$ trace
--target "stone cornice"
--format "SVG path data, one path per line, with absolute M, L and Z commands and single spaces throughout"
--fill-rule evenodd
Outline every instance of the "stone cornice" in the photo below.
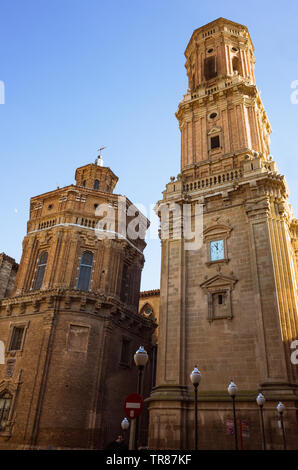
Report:
M 206 38 L 201 38 L 200 34 L 205 32 L 212 28 L 219 27 L 218 31 L 211 37 L 218 36 L 224 34 L 228 36 L 232 35 L 228 32 L 225 32 L 223 28 L 225 24 L 233 27 L 240 31 L 241 29 L 245 35 L 242 34 L 240 37 L 243 41 L 248 39 L 250 43 L 253 51 L 254 48 L 248 29 L 246 26 L 221 17 L 195 30 L 194 31 L 189 41 L 185 51 L 185 58 L 189 58 L 196 44 L 200 42 L 205 42 Z
M 226 98 L 233 93 L 235 95 L 235 99 L 232 104 L 239 103 L 247 103 L 248 100 L 252 100 L 249 105 L 257 104 L 260 108 L 260 111 L 266 115 L 266 113 L 256 85 L 248 83 L 242 80 L 235 82 L 232 81 L 229 85 L 221 87 L 215 86 L 215 91 L 208 95 L 208 90 L 206 87 L 205 93 L 201 95 L 198 92 L 191 94 L 187 100 L 186 98 L 179 103 L 176 114 L 178 121 L 181 117 L 181 113 L 190 113 L 194 112 L 198 113 L 198 109 L 202 108 L 202 112 L 206 113 L 206 107 L 210 101 L 210 97 L 220 105 L 220 101 L 226 109 L 227 105 Z M 223 77 L 223 81 L 227 81 L 230 77 Z
M 85 310 L 84 306 L 88 302 L 93 304 L 97 310 L 102 308 L 107 309 L 115 308 L 128 315 L 137 315 L 138 319 L 140 316 L 135 309 L 128 307 L 117 298 L 99 293 L 83 291 L 75 289 L 68 289 L 58 288 L 54 289 L 34 291 L 26 293 L 13 297 L 5 298 L 0 300 L 0 312 L 3 308 L 10 311 L 13 307 L 19 307 L 24 315 L 26 307 L 33 306 L 36 313 L 40 311 L 43 303 L 47 303 L 47 308 L 55 308 L 55 301 L 64 301 L 64 305 L 63 309 L 69 309 L 71 302 L 79 301 L 82 305 L 81 311 Z
M 12 269 L 17 270 L 19 266 L 19 265 L 15 260 L 15 259 L 7 255 L 3 252 L 4 253 L 0 253 L 0 264 L 2 260 L 7 262 L 12 265 Z

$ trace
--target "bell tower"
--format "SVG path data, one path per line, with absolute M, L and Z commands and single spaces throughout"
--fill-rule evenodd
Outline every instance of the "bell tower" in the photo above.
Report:
M 266 396 L 265 425 L 268 436 L 267 449 L 280 449 L 281 440 L 276 407 L 278 399 L 287 403 L 287 425 L 291 432 L 289 448 L 297 448 L 298 427 L 297 422 L 298 372 L 291 360 L 291 343 L 298 338 L 297 292 L 298 240 L 298 224 L 288 200 L 289 191 L 284 177 L 280 174 L 269 149 L 270 125 L 255 82 L 254 69 L 254 49 L 247 27 L 221 18 L 194 31 L 185 52 L 189 87 L 178 107 L 177 116 L 181 133 L 181 170 L 177 177 L 171 177 L 158 207 L 167 207 L 173 214 L 169 221 L 164 221 L 161 211 L 161 234 L 168 223 L 168 236 L 161 238 L 162 247 L 159 326 L 156 385 L 150 396 L 149 448 L 172 449 L 194 449 L 194 391 L 189 376 L 196 364 L 202 375 L 199 390 L 199 449 L 233 449 L 233 436 L 227 434 L 227 424 L 231 418 L 231 405 L 227 389 L 232 378 L 239 388 L 237 399 L 238 419 L 248 424 L 251 436 L 245 442 L 245 449 L 261 449 L 261 438 L 256 397 L 260 391 Z M 175 220 L 186 208 L 191 209 L 193 226 L 200 222 L 195 216 L 198 205 L 203 215 L 200 231 L 201 243 L 190 248 L 185 231 L 177 237 Z
M 270 125 L 255 83 L 254 68 L 255 61 L 253 45 L 248 31 L 246 27 L 221 18 L 197 30 L 193 34 L 185 51 L 187 72 L 189 85 L 188 91 L 179 105 L 177 116 L 181 132 L 181 169 L 186 171 L 199 166 L 198 174 L 208 173 L 208 168 L 216 171 L 217 167 L 221 169 L 237 167 L 246 153 L 258 152 L 264 161 L 268 160 L 270 154 L 269 145 Z M 209 165 L 219 160 L 223 161 L 220 166 Z

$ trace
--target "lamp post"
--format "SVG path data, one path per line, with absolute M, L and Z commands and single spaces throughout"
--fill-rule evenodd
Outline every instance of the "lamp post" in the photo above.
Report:
M 194 369 L 190 375 L 190 379 L 194 387 L 195 397 L 195 404 L 194 409 L 195 423 L 194 436 L 195 446 L 195 450 L 198 450 L 198 408 L 198 402 L 197 398 L 198 392 L 198 387 L 201 379 L 201 375 L 199 370 L 198 369 L 195 365 Z
M 283 418 L 283 413 L 285 409 L 285 405 L 281 402 L 279 402 L 277 406 L 277 410 L 280 416 L 280 421 L 282 430 L 283 440 L 283 449 L 286 450 L 286 441 L 284 425 Z
M 130 424 L 127 418 L 126 417 L 122 420 L 121 425 L 121 427 L 125 434 L 126 436 L 126 432 L 129 428 Z
M 233 410 L 234 428 L 235 448 L 235 450 L 238 450 L 238 445 L 237 426 L 236 414 L 235 405 L 235 399 L 238 389 L 236 385 L 232 380 L 228 388 L 228 392 L 232 399 L 233 406 Z
M 143 346 L 140 346 L 139 348 L 134 355 L 134 360 L 136 365 L 138 369 L 138 376 L 137 393 L 141 395 L 142 385 L 142 379 L 143 371 L 148 361 L 148 355 Z M 139 421 L 139 417 L 137 417 L 136 420 L 135 436 L 134 445 L 134 449 L 137 450 L 138 441 Z
M 264 425 L 263 408 L 264 404 L 266 400 L 263 394 L 261 393 L 260 392 L 256 399 L 256 401 L 259 407 L 260 411 L 261 426 L 262 434 L 263 450 L 266 450 L 265 431 Z

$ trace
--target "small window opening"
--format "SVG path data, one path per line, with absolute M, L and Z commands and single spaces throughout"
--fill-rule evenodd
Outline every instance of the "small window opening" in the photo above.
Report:
M 209 117 L 211 119 L 215 119 L 216 118 L 218 114 L 215 112 L 213 113 L 211 113 Z
M 217 76 L 216 63 L 216 57 L 214 56 L 210 56 L 212 57 L 207 57 L 204 62 L 204 71 L 205 79 L 208 80 L 209 80 L 216 77 Z
M 214 136 L 216 137 L 211 137 L 211 149 L 215 149 L 220 147 L 220 137 L 218 136 Z
M 239 73 L 237 74 L 242 75 L 242 70 L 241 63 L 238 57 L 234 57 L 232 61 L 233 71 L 235 73 Z

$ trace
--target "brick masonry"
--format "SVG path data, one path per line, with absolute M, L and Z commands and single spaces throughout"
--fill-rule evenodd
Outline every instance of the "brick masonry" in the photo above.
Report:
M 126 395 L 137 391 L 137 370 L 133 360 L 133 355 L 140 345 L 144 346 L 149 356 L 143 391 L 145 397 L 150 394 L 154 321 L 138 313 L 140 279 L 144 261 L 143 250 L 145 246 L 144 240 L 130 240 L 124 237 L 112 237 L 102 236 L 105 231 L 118 227 L 106 226 L 99 232 L 95 230 L 101 217 L 95 210 L 102 203 L 117 210 L 118 197 L 113 190 L 118 179 L 110 169 L 96 164 L 90 164 L 78 169 L 76 173 L 76 184 L 35 197 L 31 199 L 27 234 L 23 243 L 23 252 L 12 295 L 0 301 L 0 339 L 5 343 L 6 364 L 0 366 L 0 396 L 7 394 L 11 399 L 9 414 L 0 424 L 0 448 L 5 449 L 102 449 L 121 432 L 120 424 L 124 416 L 123 406 Z M 91 279 L 88 290 L 80 290 L 77 283 L 82 255 L 87 251 L 93 255 Z M 41 287 L 36 289 L 37 267 L 41 254 L 46 252 L 48 257 Z M 147 442 L 148 412 L 142 414 L 140 430 L 140 445 Z M 22 342 L 16 347 L 12 347 L 15 328 L 23 328 Z M 130 201 L 124 197 L 125 204 L 130 206 Z

